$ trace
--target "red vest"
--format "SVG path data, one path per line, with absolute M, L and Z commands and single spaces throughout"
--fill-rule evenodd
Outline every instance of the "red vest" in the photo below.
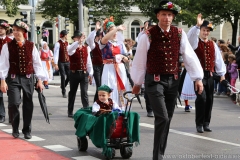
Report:
M 32 50 L 33 52 L 34 43 L 31 42 L 27 40 L 25 40 L 25 44 L 20 48 L 18 45 L 16 40 L 15 39 L 8 43 L 9 57 L 10 68 L 9 69 L 9 74 L 14 74 L 23 75 L 30 74 L 34 73 L 33 65 Z
M 59 54 L 59 62 L 69 62 L 69 56 L 67 50 L 68 42 L 65 41 L 64 43 L 62 40 L 60 40 L 58 41 L 60 45 Z
M 0 38 L 0 55 L 1 53 L 2 47 L 4 44 L 12 41 L 12 39 L 6 36 L 5 39 L 1 40 Z
M 95 65 L 102 65 L 103 63 L 102 57 L 102 53 L 99 47 L 99 45 L 96 41 L 95 44 L 95 48 L 91 51 L 92 55 L 92 64 Z
M 88 53 L 86 45 L 85 47 L 84 45 L 81 49 L 77 48 L 74 54 L 70 56 L 69 55 L 70 63 L 70 70 L 82 70 L 87 71 L 87 68 L 86 68 Z
M 41 55 L 40 56 L 42 60 L 45 60 L 49 58 L 51 53 L 49 49 L 48 52 L 43 52 L 45 51 L 41 50 Z
M 171 26 L 169 31 L 167 35 L 164 34 L 161 30 L 159 26 L 157 25 L 150 29 L 148 34 L 151 44 L 150 42 L 150 47 L 147 54 L 147 73 L 150 74 L 174 74 L 174 75 L 178 74 L 179 70 L 179 58 L 180 42 L 180 38 L 181 36 L 177 27 Z
M 111 110 L 112 110 L 113 106 L 113 102 L 112 99 L 109 98 L 108 100 L 109 104 L 108 105 L 104 103 L 99 100 L 96 100 L 96 102 L 100 107 L 100 109 Z
M 203 70 L 208 71 L 214 72 L 215 60 L 215 55 L 214 42 L 209 40 L 209 41 L 205 43 L 206 42 L 203 42 L 200 38 L 199 41 L 197 49 L 195 50 L 195 54 L 196 53 L 198 57 L 200 62 L 203 69 Z

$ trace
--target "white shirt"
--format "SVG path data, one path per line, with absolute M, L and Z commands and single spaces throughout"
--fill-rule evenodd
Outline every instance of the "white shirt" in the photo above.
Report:
M 150 44 L 149 39 L 147 34 L 142 34 L 139 38 L 135 56 L 133 60 L 131 71 L 131 75 L 132 79 L 136 85 L 142 85 L 144 81 L 145 73 L 146 75 L 147 54 L 150 47 Z M 186 68 L 190 76 L 192 81 L 194 81 L 198 79 L 203 79 L 203 70 L 199 61 L 187 38 L 186 34 L 182 29 L 182 33 L 180 45 L 180 54 L 182 54 L 183 60 Z M 169 32 L 169 31 L 170 30 L 166 31 Z
M 91 51 L 90 47 L 87 48 L 88 52 L 87 62 L 86 64 L 87 70 L 90 76 L 94 75 L 93 74 L 93 70 L 92 63 L 90 55 L 90 51 Z M 77 41 L 68 46 L 67 51 L 68 49 L 68 55 L 71 56 L 76 52 L 76 50 L 79 46 L 79 42 Z
M 4 44 L 2 48 L 0 59 L 0 77 L 3 81 L 8 75 L 8 73 L 10 66 L 9 59 L 9 55 L 8 44 Z M 34 44 L 32 55 L 33 67 L 36 77 L 37 75 L 38 79 L 44 79 L 46 78 L 42 68 L 42 64 L 39 53 L 37 49 Z
M 224 76 L 226 72 L 226 67 L 221 54 L 220 49 L 219 51 L 218 47 L 216 43 L 214 43 L 215 55 L 215 69 L 216 73 L 220 76 Z M 195 26 L 193 26 L 189 31 L 187 35 L 190 43 L 192 47 L 194 50 L 197 49 L 199 40 L 199 37 L 200 29 L 199 29 Z
M 89 34 L 89 35 L 86 40 L 86 42 L 91 49 L 92 51 L 95 47 L 95 40 L 96 34 L 96 30 L 95 30 L 93 31 Z
M 3 39 L 3 41 L 6 37 L 6 35 L 4 36 L 0 36 L 0 39 Z
M 100 110 L 100 106 L 96 103 L 98 102 L 94 102 L 93 106 L 92 107 L 92 112 L 98 112 Z M 117 109 L 121 110 L 122 109 L 118 106 L 117 102 L 116 104 L 112 99 L 113 103 L 113 108 L 111 109 L 115 110 L 113 109 Z M 105 103 L 106 103 L 109 101 L 107 100 Z
M 58 42 L 56 42 L 54 46 L 54 63 L 57 64 L 58 64 L 59 56 L 60 43 Z M 64 44 L 65 42 L 65 41 L 61 39 L 60 39 Z M 67 47 L 68 49 L 68 46 Z

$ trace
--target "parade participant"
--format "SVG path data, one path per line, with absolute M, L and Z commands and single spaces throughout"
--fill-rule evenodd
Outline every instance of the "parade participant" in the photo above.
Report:
M 19 106 L 22 100 L 23 102 L 22 108 L 23 122 L 23 127 L 22 131 L 25 139 L 31 139 L 31 123 L 33 111 L 33 94 L 35 81 L 34 80 L 34 73 L 38 80 L 35 88 L 43 89 L 42 83 L 41 79 L 45 78 L 45 76 L 42 69 L 42 65 L 39 53 L 33 43 L 27 40 L 27 31 L 29 31 L 29 27 L 24 22 L 19 19 L 16 19 L 13 25 L 13 29 L 14 39 L 10 42 L 4 45 L 1 52 L 0 67 L 1 89 L 3 93 L 7 92 L 8 96 L 8 106 L 10 113 L 12 116 L 12 134 L 15 138 L 19 137 L 19 129 L 20 117 Z M 21 89 L 23 93 L 21 97 L 21 95 Z
M 197 132 L 202 133 L 205 131 L 210 132 L 212 131 L 209 126 L 211 118 L 212 107 L 213 105 L 214 83 L 213 72 L 217 71 L 215 72 L 221 77 L 220 82 L 225 79 L 226 68 L 221 54 L 216 43 L 208 39 L 211 30 L 213 32 L 213 25 L 207 21 L 202 19 L 202 15 L 198 14 L 197 18 L 197 22 L 196 26 L 192 27 L 189 31 L 187 35 L 190 43 L 200 61 L 201 65 L 203 69 L 204 75 L 203 81 L 204 87 L 202 94 L 197 94 L 196 92 L 197 97 L 195 102 L 196 114 L 196 120 L 195 118 Z
M 14 38 L 12 26 L 10 25 L 9 29 L 7 33 L 7 37 L 10 37 L 8 38 L 13 39 Z
M 100 23 L 98 20 L 96 23 L 95 30 L 90 33 L 86 41 L 90 48 L 91 48 L 91 52 L 93 68 L 94 72 L 93 75 L 96 85 L 96 92 L 94 97 L 94 101 L 96 101 L 98 98 L 98 94 L 97 90 L 101 85 L 101 79 L 103 67 L 102 53 L 99 47 L 98 41 L 102 39 L 102 32 L 100 30 L 101 28 Z
M 203 78 L 203 72 L 199 61 L 190 44 L 184 31 L 172 25 L 171 24 L 174 18 L 180 11 L 180 7 L 177 5 L 169 1 L 164 0 L 159 3 L 159 7 L 154 10 L 155 15 L 159 21 L 157 25 L 152 28 L 142 35 L 138 41 L 138 44 L 131 71 L 131 76 L 135 84 L 132 91 L 133 94 L 138 94 L 145 77 L 145 91 L 147 94 L 152 107 L 155 119 L 154 124 L 154 135 L 153 156 L 153 160 L 162 160 L 166 147 L 170 124 L 173 114 L 178 94 L 178 88 L 180 72 L 179 67 L 180 67 L 179 58 L 180 54 L 182 55 L 185 66 L 192 80 L 195 81 L 195 90 L 200 94 L 202 94 L 203 86 L 201 79 Z
M 103 85 L 99 87 L 98 88 L 98 100 L 95 101 L 92 107 L 92 111 L 94 115 L 100 115 L 102 114 L 111 112 L 115 110 L 121 111 L 121 109 L 116 102 L 113 101 L 110 97 L 112 91 L 111 87 L 110 89 L 107 85 Z
M 228 57 L 228 59 L 229 63 L 227 67 L 228 71 L 228 72 L 230 75 L 230 85 L 234 87 L 235 87 L 236 81 L 238 77 L 238 65 L 236 63 L 236 56 L 234 54 L 230 54 Z M 233 91 L 235 92 L 236 91 L 233 87 Z
M 69 81 L 70 70 L 69 69 L 69 56 L 67 50 L 68 44 L 67 40 L 67 36 L 68 32 L 66 30 L 62 30 L 60 33 L 60 39 L 59 41 L 55 43 L 54 50 L 54 63 L 55 70 L 59 70 L 61 78 L 61 82 L 62 96 L 65 98 L 67 98 L 66 93 L 66 89 L 65 89 Z M 67 77 L 67 78 L 65 77 L 66 75 Z
M 84 108 L 89 107 L 88 92 L 87 94 L 88 88 L 88 81 L 91 84 L 93 72 L 92 63 L 90 55 L 90 50 L 87 46 L 83 44 L 86 36 L 79 31 L 75 31 L 73 36 L 72 37 L 74 41 L 68 48 L 68 52 L 70 61 L 70 88 L 68 100 L 68 117 L 72 118 L 73 116 L 73 112 L 76 94 L 76 93 L 78 89 L 78 85 L 80 84 L 81 95 L 81 99 L 83 107 Z
M 45 74 L 46 79 L 43 79 L 43 81 L 45 89 L 49 89 L 48 82 L 49 80 L 50 82 L 53 78 L 53 76 L 52 63 L 51 63 L 53 58 L 53 54 L 51 50 L 49 48 L 47 42 L 43 41 L 41 43 L 42 48 L 40 52 L 40 57 L 42 62 L 43 70 Z
M 8 21 L 1 19 L 0 20 L 0 52 L 1 54 L 2 47 L 4 44 L 10 42 L 11 40 L 10 38 L 6 36 L 7 31 L 8 32 L 10 25 L 9 27 Z M 0 123 L 6 122 L 5 121 L 5 108 L 3 100 L 3 94 L 1 90 L 0 92 Z
M 105 19 L 103 26 L 104 27 L 104 31 L 106 34 L 100 41 L 99 46 L 102 52 L 103 58 L 104 68 L 103 66 L 102 81 L 102 85 L 104 84 L 114 89 L 111 95 L 111 99 L 112 99 L 117 103 L 118 103 L 120 107 L 124 107 L 125 103 L 123 97 L 123 92 L 130 89 L 130 86 L 129 86 L 125 67 L 122 61 L 127 62 L 128 58 L 122 55 L 127 53 L 123 40 L 121 42 L 117 36 L 121 36 L 119 31 L 123 31 L 126 28 L 121 25 L 117 27 L 115 26 L 114 22 L 113 17 L 110 17 L 110 19 Z

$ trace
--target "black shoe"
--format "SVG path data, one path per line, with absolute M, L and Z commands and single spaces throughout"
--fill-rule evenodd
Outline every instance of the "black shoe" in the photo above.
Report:
M 18 138 L 19 136 L 19 131 L 17 130 L 13 130 L 12 136 L 15 138 Z
M 25 133 L 24 136 L 25 139 L 31 139 L 32 137 L 30 133 Z
M 149 112 L 147 112 L 147 117 L 154 117 L 153 112 L 151 111 Z
M 209 125 L 205 126 L 203 126 L 204 131 L 208 132 L 212 132 L 212 131 L 209 127 Z
M 73 114 L 68 114 L 69 119 L 70 118 L 73 118 Z
M 5 121 L 5 116 L 0 116 L 0 123 L 6 122 Z
M 67 98 L 66 93 L 62 93 L 63 98 Z
M 197 132 L 199 133 L 203 133 L 203 127 L 201 126 L 196 126 Z

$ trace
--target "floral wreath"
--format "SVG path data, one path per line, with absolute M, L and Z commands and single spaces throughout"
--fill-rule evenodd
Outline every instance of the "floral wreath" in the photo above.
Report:
M 181 13 L 181 7 L 171 2 L 169 2 L 164 5 L 162 5 L 163 10 L 164 9 L 173 10 L 178 12 Z
M 25 23 L 19 20 L 16 22 L 16 26 L 20 27 L 28 31 L 29 31 L 29 26 Z
M 0 25 L 6 27 L 7 28 L 11 26 L 7 23 L 5 21 L 4 23 L 3 21 Z
M 211 24 L 213 23 L 210 23 L 206 26 L 214 30 L 216 28 Z
M 111 27 L 115 26 L 114 21 L 114 19 L 112 15 L 109 19 L 107 18 L 104 20 L 103 27 L 104 32 L 107 33 Z

